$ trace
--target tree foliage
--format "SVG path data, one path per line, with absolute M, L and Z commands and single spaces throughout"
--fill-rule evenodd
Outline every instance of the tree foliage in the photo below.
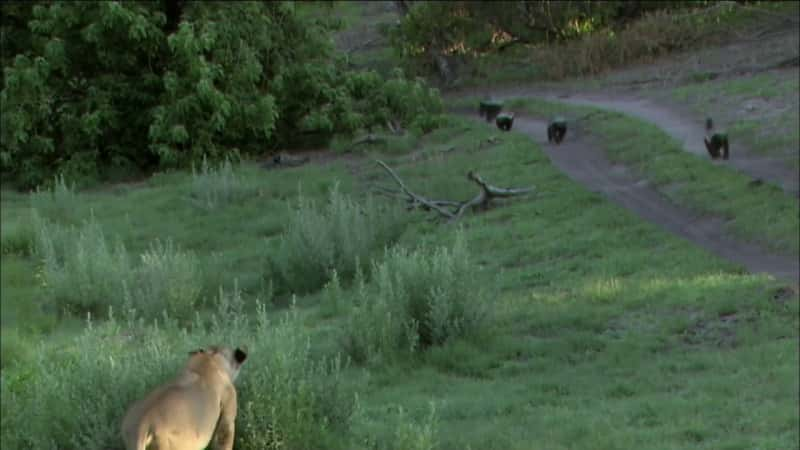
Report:
M 706 6 L 707 1 L 607 1 L 601 2 L 585 0 L 551 1 L 451 1 L 447 2 L 427 1 L 400 1 L 396 2 L 405 13 L 402 22 L 389 34 L 392 44 L 398 54 L 413 67 L 431 70 L 434 66 L 432 55 L 451 55 L 459 57 L 469 57 L 477 53 L 500 51 L 515 43 L 550 43 L 575 39 L 594 30 L 619 27 L 651 11 Z
M 438 93 L 401 75 L 386 81 L 371 73 L 350 73 L 334 50 L 330 36 L 331 21 L 313 20 L 297 13 L 292 2 L 192 2 L 180 0 L 118 2 L 19 2 L 2 4 L 3 90 L 0 94 L 2 141 L 0 148 L 0 170 L 15 177 L 23 186 L 35 186 L 62 172 L 70 179 L 95 178 L 111 168 L 150 170 L 168 167 L 185 167 L 205 156 L 215 160 L 235 152 L 254 153 L 289 144 L 305 134 L 351 133 L 361 127 L 385 123 L 386 116 L 405 123 L 427 121 L 429 127 L 436 122 L 433 118 L 441 109 Z

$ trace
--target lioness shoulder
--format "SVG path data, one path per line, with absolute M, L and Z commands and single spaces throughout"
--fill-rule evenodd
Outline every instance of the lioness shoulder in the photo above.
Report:
M 202 450 L 214 439 L 214 448 L 228 450 L 233 448 L 237 399 L 236 390 L 233 383 L 247 357 L 246 352 L 239 348 L 233 349 L 221 346 L 212 346 L 191 352 L 187 362 L 179 374 L 170 381 L 154 389 L 146 397 L 130 406 L 122 422 L 122 435 L 127 450 Z

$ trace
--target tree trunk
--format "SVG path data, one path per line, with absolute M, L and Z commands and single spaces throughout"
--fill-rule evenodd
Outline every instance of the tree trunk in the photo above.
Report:
M 395 0 L 394 3 L 399 12 L 401 16 L 405 16 L 408 12 L 410 8 L 410 2 L 407 0 Z
M 181 21 L 182 12 L 185 5 L 185 0 L 164 0 L 164 12 L 166 16 L 166 23 L 164 26 L 163 30 L 165 34 L 169 35 L 175 32 L 178 28 Z

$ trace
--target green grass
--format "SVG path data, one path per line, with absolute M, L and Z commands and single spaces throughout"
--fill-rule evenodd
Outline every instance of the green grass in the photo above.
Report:
M 460 88 L 496 87 L 517 83 L 541 82 L 551 80 L 573 83 L 586 90 L 588 82 L 602 87 L 613 79 L 606 77 L 609 72 L 635 64 L 646 63 L 667 55 L 700 48 L 721 42 L 727 37 L 760 27 L 779 16 L 796 17 L 798 10 L 797 2 L 765 2 L 758 5 L 711 5 L 707 10 L 676 10 L 648 15 L 609 35 L 608 30 L 599 30 L 580 39 L 552 45 L 515 45 L 502 53 L 488 52 L 469 57 L 464 63 L 456 86 Z M 691 73 L 688 78 L 697 81 L 708 79 L 709 73 Z
M 797 345 L 792 342 L 795 304 L 787 309 L 770 302 L 766 279 L 741 274 L 739 269 L 637 220 L 631 214 L 568 182 L 549 165 L 539 150 L 515 133 L 503 134 L 501 145 L 477 150 L 477 143 L 491 131 L 478 126 L 460 135 L 463 142 L 472 142 L 431 171 L 417 166 L 400 169 L 400 174 L 412 189 L 436 172 L 436 177 L 451 180 L 450 195 L 471 190 L 462 173 L 474 167 L 486 178 L 511 186 L 534 184 L 543 192 L 539 198 L 515 201 L 465 222 L 470 243 L 501 293 L 491 300 L 499 317 L 496 339 L 476 344 L 458 343 L 430 354 L 410 369 L 387 369 L 374 377 L 365 397 L 375 428 L 388 404 L 399 403 L 421 418 L 430 399 L 439 403 L 439 449 L 475 448 L 749 448 L 760 445 L 775 448 L 790 445 L 797 436 L 796 411 Z M 435 241 L 453 233 L 449 228 L 434 228 L 430 240 Z M 755 393 L 740 394 L 744 381 L 756 384 Z M 754 316 L 764 317 L 769 325 L 744 325 Z M 419 190 L 436 198 L 447 191 Z M 792 391 L 789 402 L 776 384 Z
M 206 298 L 215 296 L 220 285 L 232 289 L 234 278 L 238 279 L 239 287 L 248 295 L 265 294 L 268 286 L 263 277 L 266 255 L 290 214 L 285 201 L 296 198 L 299 186 L 309 198 L 324 198 L 337 180 L 346 187 L 352 182 L 343 165 L 337 163 L 327 166 L 310 166 L 298 169 L 266 171 L 254 166 L 244 166 L 236 172 L 239 177 L 253 186 L 251 194 L 240 198 L 220 211 L 207 209 L 197 202 L 195 180 L 190 173 L 173 173 L 156 175 L 140 186 L 118 185 L 91 192 L 81 192 L 68 208 L 7 190 L 2 191 L 2 226 L 4 247 L 8 234 L 15 235 L 27 233 L 31 226 L 29 222 L 29 209 L 33 203 L 44 217 L 63 225 L 78 225 L 92 213 L 108 239 L 119 239 L 133 256 L 145 253 L 156 238 L 170 239 L 178 248 L 195 252 L 205 275 L 201 296 Z M 37 324 L 47 325 L 51 319 L 38 311 L 47 306 L 43 300 L 40 280 L 35 277 L 38 267 L 36 257 L 4 252 L 2 256 L 3 278 L 2 302 L 4 327 L 25 324 L 40 328 Z M 241 266 L 254 268 L 242 274 Z M 298 171 L 306 174 L 298 180 Z
M 610 159 L 628 165 L 674 201 L 700 212 L 710 214 L 727 219 L 726 228 L 734 234 L 752 241 L 766 244 L 775 250 L 798 254 L 800 250 L 800 238 L 797 231 L 800 227 L 800 214 L 796 200 L 787 196 L 776 186 L 768 185 L 755 189 L 748 186 L 750 178 L 726 167 L 716 166 L 685 152 L 678 142 L 668 136 L 656 126 L 624 114 L 586 106 L 577 106 L 536 99 L 518 99 L 508 102 L 509 107 L 545 119 L 557 114 L 565 114 L 572 120 L 579 118 L 580 126 L 599 138 Z M 477 104 L 478 99 L 467 97 L 454 102 L 452 106 L 464 108 Z
M 735 142 L 744 142 L 747 147 L 762 155 L 784 158 L 795 168 L 800 167 L 800 158 L 797 151 L 800 146 L 800 134 L 797 124 L 800 119 L 800 110 L 795 100 L 800 90 L 800 80 L 794 75 L 769 73 L 728 80 L 721 80 L 683 86 L 672 90 L 672 98 L 687 105 L 701 117 L 712 116 L 719 123 L 727 125 L 730 138 Z M 752 111 L 745 110 L 745 105 L 751 105 Z
M 699 102 L 715 101 L 720 97 L 739 97 L 736 99 L 760 97 L 766 99 L 774 99 L 786 96 L 798 90 L 798 80 L 793 77 L 782 77 L 775 74 L 761 74 L 734 79 L 716 81 L 710 80 L 697 80 L 706 82 L 678 87 L 673 90 L 674 97 L 683 101 L 695 99 Z
M 342 283 L 338 308 L 329 308 L 324 291 L 294 298 L 295 310 L 255 307 L 255 297 L 264 298 L 264 260 L 290 217 L 299 183 L 304 196 L 322 201 L 337 181 L 341 192 L 361 199 L 364 181 L 392 185 L 386 173 L 372 162 L 309 164 L 296 169 L 265 171 L 246 165 L 235 174 L 254 185 L 253 195 L 238 197 L 211 211 L 192 202 L 192 176 L 187 173 L 162 174 L 139 186 L 121 186 L 77 194 L 77 208 L 61 220 L 68 224 L 86 217 L 91 210 L 108 235 L 119 236 L 133 255 L 143 253 L 155 238 L 167 239 L 194 253 L 204 270 L 203 295 L 213 301 L 221 284 L 229 293 L 236 279 L 243 290 L 230 307 L 215 306 L 182 332 L 169 321 L 158 330 L 124 320 L 96 325 L 81 335 L 47 332 L 40 348 L 38 334 L 14 334 L 41 292 L 32 275 L 38 265 L 28 254 L 3 254 L 3 331 L 20 343 L 2 371 L 3 447 L 24 448 L 14 435 L 15 426 L 57 439 L 58 448 L 102 448 L 117 446 L 115 424 L 128 401 L 177 368 L 187 347 L 218 341 L 254 345 L 249 362 L 240 375 L 239 449 L 278 446 L 270 430 L 277 430 L 288 448 L 463 449 L 605 449 L 790 448 L 798 441 L 798 293 L 783 294 L 782 285 L 764 276 L 755 276 L 665 232 L 569 180 L 551 165 L 540 148 L 519 132 L 502 133 L 471 121 L 453 119 L 448 127 L 423 136 L 414 160 L 403 154 L 379 154 L 416 193 L 438 199 L 467 200 L 478 190 L 465 176 L 472 168 L 492 184 L 518 187 L 536 185 L 537 194 L 510 200 L 460 220 L 475 270 L 470 282 L 490 288 L 486 306 L 492 310 L 492 327 L 486 335 L 455 339 L 386 364 L 326 366 L 339 351 L 358 295 L 358 284 Z M 396 245 L 421 252 L 454 243 L 456 227 L 431 220 L 433 212 L 408 212 L 410 221 Z M 3 227 L 27 207 L 27 196 L 3 192 Z M 54 407 L 66 397 L 98 401 L 97 414 Z M 45 389 L 59 375 L 76 381 Z M 120 341 L 119 331 L 133 332 L 134 342 Z M 42 358 L 30 358 L 31 345 Z M 6 263 L 17 264 L 17 269 L 6 272 Z

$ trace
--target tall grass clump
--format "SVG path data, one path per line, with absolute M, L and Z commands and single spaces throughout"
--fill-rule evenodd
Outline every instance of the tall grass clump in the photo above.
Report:
M 330 448 L 331 441 L 346 433 L 355 398 L 343 385 L 342 361 L 334 357 L 313 358 L 310 354 L 306 332 L 293 322 L 298 319 L 292 314 L 277 322 L 269 321 L 264 305 L 257 301 L 256 312 L 245 312 L 240 293 L 220 293 L 215 310 L 205 323 L 196 318 L 190 333 L 182 330 L 168 314 L 158 323 L 147 323 L 131 314 L 119 320 L 113 316 L 99 324 L 89 324 L 82 334 L 56 346 L 40 346 L 30 364 L 1 371 L 0 376 L 2 424 L 0 444 L 8 449 L 95 449 L 120 448 L 119 426 L 127 407 L 155 387 L 175 376 L 184 364 L 189 351 L 214 344 L 248 347 L 248 358 L 237 380 L 238 404 L 235 448 L 245 450 Z
M 0 229 L 0 254 L 4 255 L 11 254 L 16 254 L 22 256 L 29 256 L 33 250 L 36 237 L 36 233 L 32 223 L 29 217 L 21 218 L 14 222 L 6 223 Z
M 428 414 L 416 420 L 400 405 L 396 406 L 397 412 L 390 418 L 382 415 L 377 421 L 374 417 L 368 417 L 357 401 L 353 421 L 362 427 L 370 430 L 366 432 L 359 430 L 355 433 L 361 446 L 356 448 L 363 448 L 389 450 L 434 450 L 438 445 L 436 436 L 440 418 L 435 403 L 431 400 Z M 378 431 L 374 429 L 379 427 L 384 431 Z
M 92 216 L 79 227 L 63 226 L 45 220 L 34 211 L 33 216 L 36 232 L 34 252 L 41 261 L 39 276 L 50 303 L 60 310 L 73 314 L 89 312 L 98 315 L 106 314 L 110 306 L 118 310 L 124 306 L 136 308 L 149 318 L 159 316 L 164 309 L 176 317 L 185 318 L 190 317 L 198 302 L 202 285 L 202 276 L 198 260 L 193 254 L 180 251 L 169 241 L 165 242 L 155 241 L 136 264 L 124 245 L 121 241 L 108 239 L 97 221 Z
M 15 328 L 4 328 L 0 330 L 0 368 L 5 369 L 12 366 L 23 364 L 28 361 L 33 353 L 33 345 L 31 345 L 29 338 Z
M 80 204 L 74 183 L 68 184 L 63 175 L 59 175 L 54 178 L 51 188 L 45 188 L 37 187 L 31 195 L 31 207 L 39 212 L 41 215 L 50 220 L 65 223 L 75 222 L 74 218 L 78 216 L 80 209 Z
M 724 37 L 727 32 L 724 28 L 725 19 L 735 13 L 735 3 L 691 12 L 653 11 L 619 31 L 604 30 L 585 35 L 580 39 L 571 41 L 555 46 L 542 46 L 533 52 L 532 60 L 537 62 L 546 78 L 557 80 L 574 76 L 589 76 L 599 74 L 614 68 L 635 63 L 651 61 L 659 57 L 698 46 L 698 43 L 705 44 L 713 43 Z
M 212 210 L 237 201 L 250 195 L 255 189 L 241 175 L 236 173 L 230 160 L 226 158 L 223 162 L 216 166 L 211 165 L 204 156 L 199 169 L 192 167 L 191 196 L 198 206 L 204 209 Z
M 60 310 L 70 313 L 78 313 L 91 312 L 95 314 L 105 312 L 107 308 L 120 300 L 123 286 L 133 284 L 132 270 L 127 250 L 120 241 L 113 242 L 107 239 L 101 227 L 92 216 L 79 227 L 64 226 L 53 223 L 41 218 L 35 210 L 33 214 L 36 231 L 35 255 L 41 259 L 41 268 L 38 274 L 50 303 Z
M 151 244 L 149 249 L 140 255 L 140 263 L 135 272 L 133 285 L 124 285 L 124 298 L 126 306 L 132 306 L 141 310 L 146 317 L 156 317 L 165 310 L 174 317 L 183 318 L 191 317 L 193 312 L 199 301 L 203 285 L 203 277 L 197 257 L 193 253 L 181 251 L 169 240 L 164 241 L 156 240 Z
M 353 360 L 360 363 L 386 359 L 398 354 L 412 354 L 433 346 L 441 345 L 455 338 L 480 335 L 490 320 L 490 312 L 485 300 L 487 296 L 481 282 L 477 267 L 472 262 L 463 235 L 459 232 L 452 248 L 441 247 L 430 250 L 410 251 L 404 248 L 387 249 L 383 262 L 373 264 L 369 284 L 361 283 L 357 288 L 356 299 L 344 337 L 344 347 Z
M 268 255 L 268 271 L 274 281 L 276 292 L 307 293 L 318 289 L 331 279 L 333 269 L 337 271 L 339 279 L 343 281 L 352 279 L 360 263 L 369 261 L 372 255 L 397 239 L 402 231 L 405 221 L 397 207 L 379 208 L 372 198 L 368 197 L 361 203 L 340 192 L 337 184 L 330 190 L 327 203 L 320 207 L 313 201 L 300 194 L 297 203 L 297 207 L 291 213 L 284 232 L 280 238 L 277 248 Z

